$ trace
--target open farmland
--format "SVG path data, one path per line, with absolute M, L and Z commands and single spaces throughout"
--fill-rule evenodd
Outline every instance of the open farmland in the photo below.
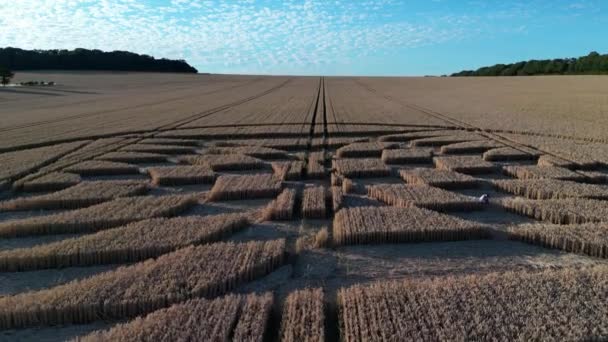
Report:
M 188 75 L 132 73 L 17 73 L 17 80 L 37 78 L 58 82 L 55 87 L 0 90 L 0 340 L 93 341 L 153 339 L 262 341 L 507 340 L 608 340 L 608 311 L 605 305 L 608 280 L 608 121 L 605 114 L 608 79 L 599 77 L 469 78 L 379 78 Z M 478 199 L 483 193 L 489 195 L 487 204 Z

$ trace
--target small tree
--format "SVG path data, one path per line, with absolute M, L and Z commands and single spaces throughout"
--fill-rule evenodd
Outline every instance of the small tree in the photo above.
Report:
M 5 67 L 0 66 L 0 73 L 1 83 L 3 86 L 7 85 L 14 76 L 14 73 L 7 68 Z

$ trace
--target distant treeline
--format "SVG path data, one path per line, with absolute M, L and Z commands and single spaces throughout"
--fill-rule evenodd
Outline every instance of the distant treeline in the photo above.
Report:
M 12 70 L 101 70 L 126 71 L 171 72 L 198 73 L 196 69 L 183 60 L 156 59 L 150 56 L 123 51 L 104 52 L 99 50 L 78 49 L 72 50 L 26 50 L 8 47 L 9 48 L 0 48 L 0 65 Z
M 483 67 L 476 70 L 467 70 L 452 74 L 451 76 L 517 76 L 540 75 L 591 75 L 608 74 L 608 54 L 601 55 L 596 52 L 591 52 L 589 55 L 577 58 L 523 61 L 511 64 L 497 64 L 493 66 Z

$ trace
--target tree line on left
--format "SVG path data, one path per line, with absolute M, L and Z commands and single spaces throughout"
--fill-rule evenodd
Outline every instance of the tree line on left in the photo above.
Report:
M 191 66 L 185 60 L 158 59 L 151 56 L 122 51 L 105 52 L 98 50 L 91 50 L 79 48 L 72 50 L 25 50 L 17 48 L 0 48 L 0 75 L 3 85 L 7 84 L 14 75 L 11 71 L 26 70 L 95 70 L 128 71 L 198 73 L 197 69 Z

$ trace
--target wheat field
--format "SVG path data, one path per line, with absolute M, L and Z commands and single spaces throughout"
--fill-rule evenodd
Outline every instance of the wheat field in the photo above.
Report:
M 36 93 L 0 93 L 0 292 L 0 340 L 142 341 L 170 340 L 305 341 L 604 340 L 608 338 L 608 312 L 605 307 L 608 259 L 608 123 L 602 113 L 608 81 L 594 76 L 494 78 L 398 78 L 149 74 L 145 73 L 51 73 L 18 75 L 56 80 L 62 96 L 44 96 L 45 88 Z

